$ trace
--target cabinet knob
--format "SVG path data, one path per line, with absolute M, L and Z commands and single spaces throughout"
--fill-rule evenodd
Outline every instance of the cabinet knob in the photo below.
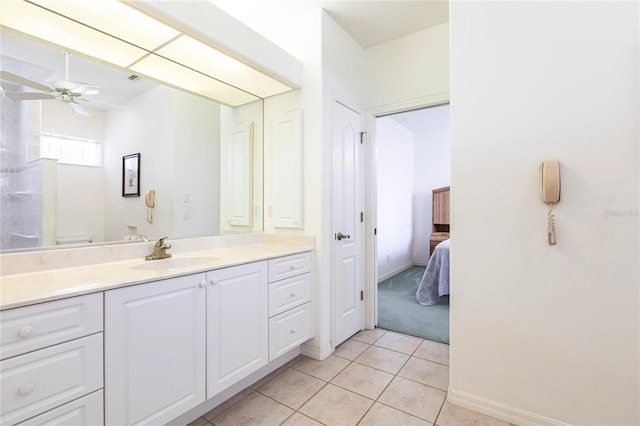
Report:
M 34 332 L 34 328 L 30 326 L 28 326 L 23 328 L 22 328 L 19 333 L 19 336 L 23 338 L 25 338 L 30 337 L 33 333 Z
M 290 331 L 291 334 L 295 334 L 296 333 L 296 329 L 293 329 L 293 327 Z
M 215 279 L 211 279 L 210 281 L 210 285 L 214 286 L 218 284 L 218 281 Z
M 23 385 L 18 391 L 18 394 L 22 396 L 26 396 L 32 393 L 34 389 L 34 385 L 32 384 L 25 384 L 27 385 Z
M 291 271 L 295 270 L 295 266 L 294 265 L 290 265 L 290 270 L 293 270 Z
M 206 283 L 204 280 L 200 282 L 199 285 L 200 288 L 204 288 L 206 287 Z
M 296 295 L 296 293 L 295 292 L 291 292 L 290 295 L 291 297 L 295 297 Z

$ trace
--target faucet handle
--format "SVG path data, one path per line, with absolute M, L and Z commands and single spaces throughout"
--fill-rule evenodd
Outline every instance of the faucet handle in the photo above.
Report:
M 168 238 L 168 236 L 167 238 L 166 236 L 161 238 L 155 243 L 156 247 L 160 247 L 164 245 L 164 240 Z

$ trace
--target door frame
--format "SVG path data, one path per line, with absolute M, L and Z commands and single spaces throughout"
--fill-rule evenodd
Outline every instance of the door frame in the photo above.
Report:
M 366 131 L 364 161 L 365 175 L 364 182 L 365 204 L 364 242 L 365 246 L 364 263 L 364 329 L 374 329 L 378 323 L 378 277 L 376 264 L 377 254 L 377 241 L 375 233 L 377 225 L 377 183 L 375 137 L 375 119 L 387 115 L 419 109 L 443 105 L 450 103 L 450 92 L 447 91 L 409 101 L 374 107 L 366 111 L 364 132 Z
M 366 225 L 367 213 L 366 197 L 367 185 L 366 181 L 367 177 L 366 171 L 367 167 L 367 148 L 365 142 L 362 153 L 363 157 L 363 170 L 360 171 L 363 180 L 362 185 L 363 208 L 365 219 L 362 229 L 363 235 L 363 243 L 360 249 L 362 274 L 362 289 L 365 293 L 365 299 L 361 311 L 360 330 L 365 329 L 366 293 L 366 243 L 367 229 Z M 334 351 L 336 344 L 336 313 L 335 298 L 337 289 L 335 277 L 336 267 L 335 261 L 336 251 L 334 242 L 334 230 L 333 179 L 332 175 L 331 198 L 331 223 L 328 235 L 331 242 L 330 246 L 331 266 L 331 304 L 331 347 Z M 355 102 L 350 102 L 338 97 L 332 97 L 331 110 L 331 158 L 333 163 L 333 128 L 334 124 L 333 119 L 333 109 L 336 102 L 345 107 L 360 115 L 361 132 L 366 132 L 365 128 L 366 124 L 365 116 L 366 112 L 362 108 L 355 106 Z

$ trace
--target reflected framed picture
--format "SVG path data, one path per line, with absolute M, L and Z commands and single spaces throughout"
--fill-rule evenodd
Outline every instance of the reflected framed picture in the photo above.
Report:
M 122 185 L 122 197 L 140 197 L 140 153 L 123 156 Z

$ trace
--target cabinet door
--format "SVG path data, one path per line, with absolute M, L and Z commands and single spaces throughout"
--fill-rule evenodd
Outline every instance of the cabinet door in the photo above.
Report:
M 211 397 L 268 363 L 268 299 L 267 262 L 257 262 L 213 271 L 206 274 L 209 284 L 207 295 L 207 399 Z
M 107 425 L 126 425 L 163 424 L 197 405 L 205 400 L 205 313 L 206 298 L 205 273 L 164 280 L 105 292 L 105 409 Z

